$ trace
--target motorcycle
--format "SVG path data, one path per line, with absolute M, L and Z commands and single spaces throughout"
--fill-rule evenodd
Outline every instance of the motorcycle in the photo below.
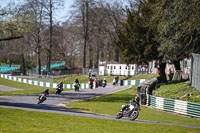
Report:
M 136 119 L 139 115 L 139 109 L 140 111 L 139 103 L 135 102 L 132 100 L 130 100 L 130 104 L 128 105 L 122 105 L 122 109 L 116 114 L 116 119 L 119 119 L 123 117 L 127 117 L 132 121 Z
M 74 81 L 74 85 L 75 91 L 79 91 L 80 84 L 79 83 L 75 83 Z
M 62 86 L 61 88 L 60 86 L 59 84 L 56 90 L 56 95 L 59 94 L 57 95 L 61 94 L 61 93 L 63 90 Z
M 89 86 L 90 89 L 93 89 L 93 83 L 90 83 Z
M 113 79 L 113 85 L 116 85 L 117 83 L 115 79 Z
M 102 88 L 105 88 L 107 84 L 106 81 L 103 80 L 102 86 L 104 87 Z
M 38 100 L 38 104 L 39 104 L 45 101 L 47 96 L 47 94 L 43 94 L 39 96 Z

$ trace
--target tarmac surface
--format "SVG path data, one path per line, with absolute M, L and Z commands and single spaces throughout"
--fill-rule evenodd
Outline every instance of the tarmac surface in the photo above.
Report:
M 108 116 L 102 115 L 86 112 L 82 112 L 78 110 L 67 108 L 66 108 L 64 103 L 76 101 L 85 100 L 109 94 L 130 88 L 130 86 L 114 86 L 110 84 L 108 84 L 105 88 L 101 87 L 93 89 L 82 89 L 81 88 L 79 92 L 71 91 L 63 91 L 60 95 L 50 94 L 46 101 L 45 102 L 41 104 L 37 104 L 39 94 L 24 95 L 4 96 L 0 96 L 0 107 L 7 108 L 13 108 L 18 109 L 35 111 L 44 112 L 55 113 L 71 115 L 78 116 L 89 117 L 103 119 L 112 120 L 125 121 L 130 122 L 145 123 L 161 125 L 178 126 L 186 127 L 191 128 L 199 128 L 200 130 L 200 126 L 196 126 L 177 124 L 167 123 L 163 123 L 151 121 L 147 121 L 141 120 L 130 121 L 130 120 L 125 118 L 119 119 L 115 119 L 115 117 L 113 116 Z M 14 88 L 0 86 L 1 90 L 5 89 L 14 90 L 16 89 Z
M 5 86 L 0 85 L 0 91 L 20 91 L 22 89 L 18 89 Z

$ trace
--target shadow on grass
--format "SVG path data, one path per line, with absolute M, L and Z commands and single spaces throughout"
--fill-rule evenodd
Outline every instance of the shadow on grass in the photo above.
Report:
M 126 103 L 129 102 L 133 97 L 134 99 L 134 95 L 128 94 L 117 94 L 113 95 L 109 95 L 98 98 L 95 98 L 87 101 L 91 101 L 92 103 L 92 101 L 97 102 L 109 102 L 107 103 L 112 102 L 122 102 Z
M 168 83 L 160 83 L 160 85 L 167 85 L 174 84 L 183 83 L 187 81 L 190 81 L 188 80 L 180 80 L 178 81 L 168 81 Z

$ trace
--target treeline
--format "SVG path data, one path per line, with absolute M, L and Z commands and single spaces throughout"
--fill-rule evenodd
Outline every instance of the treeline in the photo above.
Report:
M 0 32 L 0 62 L 8 64 L 21 64 L 24 75 L 27 68 L 37 67 L 40 75 L 42 65 L 47 65 L 47 69 L 51 62 L 56 61 L 66 61 L 66 64 L 70 67 L 97 68 L 99 61 L 119 61 L 119 50 L 115 43 L 117 36 L 116 30 L 122 22 L 125 22 L 126 17 L 126 13 L 123 9 L 124 7 L 124 3 L 117 0 L 110 1 L 94 0 L 74 0 L 74 4 L 70 8 L 71 11 L 66 20 L 61 22 L 57 22 L 55 14 L 56 10 L 63 8 L 64 0 L 24 0 L 23 2 L 17 5 L 11 2 L 6 8 L 1 8 L 0 13 L 0 28 L 2 32 Z
M 70 8 L 71 12 L 67 15 L 67 19 L 61 22 L 57 22 L 55 14 L 56 10 L 62 9 L 64 0 L 24 0 L 21 4 L 15 5 L 11 3 L 5 8 L 0 8 L 0 62 L 10 64 L 21 64 L 24 75 L 27 68 L 37 67 L 40 75 L 42 65 L 46 65 L 50 67 L 50 63 L 54 61 L 66 61 L 66 64 L 71 67 L 90 68 L 97 68 L 99 61 L 111 61 L 131 63 L 141 64 L 145 64 L 150 61 L 155 60 L 159 63 L 160 71 L 160 75 L 162 82 L 166 82 L 165 69 L 167 61 L 175 64 L 176 69 L 180 70 L 179 60 L 190 57 L 190 53 L 200 53 L 200 4 L 200 0 L 74 0 L 74 4 Z
M 144 64 L 155 59 L 159 64 L 161 82 L 167 82 L 165 73 L 165 69 L 166 63 L 170 62 L 175 65 L 176 70 L 180 70 L 180 60 L 191 57 L 191 53 L 200 53 L 200 16 L 199 18 L 200 10 L 200 0 L 139 0 L 130 8 L 126 8 L 127 15 L 127 19 L 118 30 L 118 37 L 117 44 L 119 47 L 121 52 L 124 56 L 127 62 L 131 63 Z

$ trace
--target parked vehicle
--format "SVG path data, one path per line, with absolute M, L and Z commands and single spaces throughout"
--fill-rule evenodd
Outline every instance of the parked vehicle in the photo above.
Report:
M 139 116 L 140 105 L 139 104 L 139 100 L 137 101 L 136 99 L 132 99 L 131 101 L 130 99 L 130 104 L 126 105 L 122 105 L 122 109 L 116 114 L 116 119 L 119 119 L 123 117 L 126 117 L 133 121 L 134 120 Z

